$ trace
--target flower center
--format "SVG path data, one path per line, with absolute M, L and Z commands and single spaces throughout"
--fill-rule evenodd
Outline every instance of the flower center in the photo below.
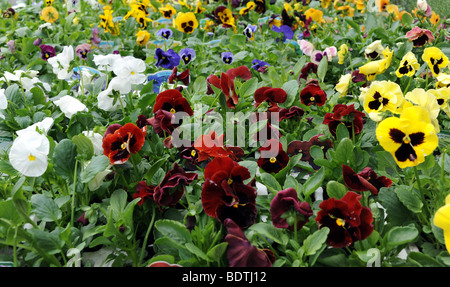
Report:
M 173 108 L 171 108 L 170 111 L 170 113 L 175 114 L 176 112 L 177 111 Z
M 125 142 L 121 144 L 121 149 L 123 150 L 127 148 L 127 143 Z
M 272 157 L 268 160 L 272 163 L 275 163 L 276 162 L 276 158 L 274 157 Z
M 409 144 L 411 141 L 410 137 L 407 135 L 402 138 L 404 139 L 402 139 L 405 144 Z
M 345 220 L 344 220 L 340 218 L 336 218 L 336 224 L 339 226 L 344 226 L 345 224 Z
M 36 159 L 36 157 L 30 154 L 29 157 L 29 161 L 35 161 Z
M 131 71 L 131 75 L 135 75 L 135 72 L 133 71 Z
M 191 156 L 195 156 L 196 155 L 196 151 L 194 150 L 191 151 Z
M 232 184 L 233 182 L 233 181 L 230 177 L 227 181 L 228 185 Z

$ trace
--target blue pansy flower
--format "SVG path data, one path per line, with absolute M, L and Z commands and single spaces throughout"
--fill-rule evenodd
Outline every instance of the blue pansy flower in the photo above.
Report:
M 168 39 L 173 35 L 173 31 L 171 29 L 163 28 L 161 29 L 157 32 L 157 35 L 162 37 L 166 39 Z
M 160 67 L 168 69 L 172 69 L 180 64 L 180 56 L 172 49 L 167 50 L 169 51 L 164 51 L 160 48 L 157 48 L 155 52 L 155 59 L 157 60 L 156 65 L 156 67 Z
M 179 51 L 179 55 L 186 66 L 190 62 L 195 59 L 196 55 L 195 51 L 191 48 L 184 48 Z
M 283 33 L 283 37 L 282 39 L 283 43 L 286 39 L 293 39 L 294 33 L 291 28 L 291 27 L 286 25 L 282 25 L 279 27 L 278 27 L 275 25 L 273 25 L 272 28 L 272 30 L 278 33 Z
M 231 52 L 222 52 L 221 57 L 221 58 L 223 62 L 224 63 L 229 65 L 230 64 L 233 62 L 233 53 Z

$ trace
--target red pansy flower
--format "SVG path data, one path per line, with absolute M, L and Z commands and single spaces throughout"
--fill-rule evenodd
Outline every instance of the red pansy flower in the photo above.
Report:
M 317 135 L 312 137 L 309 141 L 302 141 L 296 140 L 289 143 L 287 148 L 287 152 L 290 157 L 299 153 L 303 153 L 302 154 L 301 160 L 309 163 L 314 170 L 318 170 L 321 168 L 315 164 L 313 159 L 310 154 L 310 148 L 314 145 L 318 146 L 322 148 L 325 156 L 327 150 L 333 146 L 332 141 L 328 139 L 322 140 L 318 138 L 324 135 Z
M 352 191 L 348 191 L 342 199 L 337 199 L 333 197 L 325 200 L 320 203 L 319 208 L 321 209 L 318 213 L 315 220 L 319 223 L 319 228 L 328 227 L 330 231 L 327 238 L 327 244 L 333 247 L 338 248 L 348 247 L 358 240 L 363 240 L 371 234 L 374 228 L 372 224 L 373 220 L 373 216 L 371 211 L 368 207 L 363 207 L 359 201 L 362 196 Z
M 259 249 L 250 243 L 241 229 L 234 221 L 230 219 L 226 219 L 224 224 L 227 229 L 227 234 L 225 237 L 224 241 L 228 243 L 227 252 L 227 256 L 230 267 L 272 267 L 272 266 L 276 259 L 272 251 L 268 249 Z
M 210 216 L 216 218 L 223 223 L 225 219 L 230 218 L 242 228 L 247 228 L 255 222 L 257 210 L 255 203 L 257 194 L 255 189 L 250 184 L 244 184 L 244 180 L 250 178 L 250 173 L 247 168 L 240 165 L 228 157 L 216 157 L 206 166 L 204 172 L 205 182 L 202 189 L 201 196 L 202 204 L 205 212 Z
M 303 104 L 307 106 L 313 105 L 322 106 L 325 104 L 327 97 L 326 93 L 320 88 L 319 84 L 313 81 L 305 86 L 300 93 L 300 99 L 302 103 Z
M 313 214 L 310 204 L 306 202 L 300 202 L 298 197 L 297 192 L 294 188 L 288 188 L 288 189 L 279 191 L 276 195 L 271 202 L 270 209 L 271 216 L 273 225 L 278 228 L 287 228 L 294 232 L 295 222 L 297 220 L 297 230 L 299 230 L 308 222 L 308 218 Z M 287 218 L 284 216 L 288 212 Z M 293 220 L 288 219 L 291 216 Z
M 223 143 L 224 135 L 218 136 L 215 131 L 210 131 L 207 135 L 203 135 L 198 138 L 193 145 L 198 152 L 198 156 L 197 161 L 200 162 L 208 159 L 211 157 L 227 157 L 232 153 L 224 147 Z
M 369 191 L 376 196 L 382 187 L 390 187 L 392 184 L 392 180 L 384 176 L 379 176 L 369 167 L 364 168 L 360 173 L 356 174 L 352 168 L 346 165 L 342 165 L 343 175 L 343 179 L 346 186 L 351 189 L 355 191 Z
M 286 119 L 288 119 L 294 117 L 298 118 L 300 120 L 301 118 L 304 114 L 304 110 L 301 108 L 297 106 L 293 106 L 289 108 L 290 109 L 284 108 L 279 110 L 279 119 L 280 121 Z
M 258 107 L 261 103 L 265 101 L 269 103 L 269 110 L 275 112 L 279 110 L 278 104 L 280 103 L 284 103 L 285 102 L 287 98 L 287 92 L 280 88 L 262 87 L 256 90 L 254 95 L 255 103 L 255 107 Z
M 153 108 L 153 113 L 155 113 L 159 110 L 164 110 L 174 114 L 177 112 L 184 112 L 191 116 L 193 115 L 193 111 L 189 103 L 183 96 L 179 90 L 173 89 L 169 89 L 159 93 L 155 100 L 155 104 Z
M 299 81 L 300 83 L 300 79 L 307 79 L 309 74 L 312 73 L 317 73 L 317 71 L 318 65 L 314 63 L 310 62 L 304 66 L 301 70 L 301 72 L 299 76 Z
M 155 186 L 149 186 L 146 182 L 145 180 L 139 182 L 136 187 L 136 191 L 133 195 L 134 200 L 135 199 L 137 198 L 141 198 L 141 199 L 138 203 L 139 206 L 143 205 L 146 199 L 153 199 Z
M 131 154 L 137 153 L 142 147 L 144 143 L 145 139 L 145 135 L 139 127 L 132 123 L 128 123 L 123 126 L 117 129 L 112 133 L 106 135 L 103 139 L 103 145 L 104 154 L 109 157 L 111 164 L 121 164 L 127 161 Z
M 349 131 L 350 139 L 354 135 L 352 129 L 354 129 L 354 134 L 357 135 L 362 131 L 364 120 L 363 122 L 363 117 L 365 117 L 364 113 L 354 109 L 354 104 L 349 105 L 341 104 L 337 104 L 333 109 L 333 113 L 326 113 L 323 123 L 328 125 L 330 132 L 336 137 L 336 130 L 339 124 L 344 124 Z
M 277 173 L 287 166 L 289 161 L 289 157 L 287 153 L 283 149 L 282 144 L 276 139 L 269 139 L 265 145 L 259 148 L 259 150 L 261 153 L 261 157 L 257 161 L 258 166 L 268 173 Z
M 177 66 L 173 68 L 172 73 L 169 77 L 168 79 L 168 83 L 171 84 L 173 84 L 177 82 L 177 81 L 181 81 L 186 87 L 190 82 L 190 73 L 189 69 L 187 69 L 181 73 L 178 73 L 177 70 Z

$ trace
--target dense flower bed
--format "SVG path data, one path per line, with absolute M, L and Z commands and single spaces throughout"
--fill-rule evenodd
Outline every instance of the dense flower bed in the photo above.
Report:
M 0 25 L 0 132 L 2 148 L 0 156 L 0 261 L 19 266 L 185 266 L 237 267 L 358 266 L 450 266 L 449 130 L 450 66 L 450 22 L 422 0 L 412 12 L 385 0 L 251 1 L 75 0 L 71 1 L 47 0 L 38 3 L 30 1 L 1 7 L 3 13 Z M 106 253 L 104 262 L 89 261 L 96 252 Z

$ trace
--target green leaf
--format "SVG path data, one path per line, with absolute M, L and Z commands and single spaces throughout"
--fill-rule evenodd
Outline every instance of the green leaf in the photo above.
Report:
M 297 94 L 299 89 L 299 82 L 296 80 L 291 80 L 283 84 L 282 88 L 285 92 L 286 90 L 287 96 L 286 100 L 284 103 L 280 104 L 280 107 L 284 107 L 286 108 L 291 107 L 294 102 L 297 98 Z
M 248 160 L 243 160 L 245 161 L 240 161 L 239 164 L 240 165 L 247 168 L 250 173 L 250 178 L 244 181 L 245 184 L 250 183 L 248 182 L 252 181 L 255 176 L 258 169 L 258 165 L 257 162 Z
M 34 87 L 30 89 L 30 90 L 33 96 L 33 99 L 34 105 L 41 105 L 45 104 L 46 100 L 44 93 L 41 88 L 37 87 Z
M 323 57 L 319 63 L 317 70 L 317 75 L 321 82 L 323 82 L 328 69 L 328 61 L 326 56 L 324 57 Z
M 7 199 L 9 200 L 0 201 L 0 219 L 6 220 L 9 221 L 12 225 L 16 226 L 23 222 L 22 218 L 21 217 L 14 204 L 12 199 Z M 4 221 L 0 220 L 0 225 L 3 223 L 3 222 Z
M 386 210 L 388 222 L 393 225 L 401 225 L 410 220 L 412 213 L 403 205 L 394 191 L 392 187 L 388 188 L 382 187 L 379 192 L 378 197 L 379 201 Z
M 423 253 L 419 252 L 410 252 L 408 255 L 407 260 L 408 262 L 412 262 L 413 264 L 418 266 L 421 267 L 447 267 L 435 259 Z
M 228 245 L 228 242 L 223 242 L 218 244 L 209 250 L 208 251 L 206 254 L 206 256 L 210 259 L 207 261 L 217 262 L 220 260 L 225 253 L 227 249 Z
M 92 158 L 92 159 L 83 171 L 81 172 L 80 177 L 82 183 L 87 183 L 94 179 L 96 175 L 100 172 L 105 171 L 108 166 L 110 162 L 108 157 L 104 155 L 99 155 Z
M 36 194 L 31 197 L 31 202 L 33 209 L 33 211 L 39 219 L 48 222 L 57 222 L 62 217 L 62 213 L 57 204 L 53 200 L 42 194 Z
M 60 239 L 57 230 L 53 231 L 54 232 L 49 232 L 37 229 L 31 229 L 27 231 L 32 235 L 33 240 L 33 244 L 36 244 L 40 249 L 48 254 L 53 254 L 60 253 L 63 246 L 64 246 L 64 242 Z
M 94 149 L 92 141 L 89 138 L 82 134 L 78 134 L 80 135 L 73 136 L 72 139 L 73 143 L 77 146 L 77 153 L 82 156 L 85 160 L 90 160 L 92 157 L 94 153 Z
M 246 81 L 240 86 L 239 91 L 239 97 L 243 98 L 254 95 L 255 92 L 258 86 L 258 79 L 255 77 L 252 78 Z
M 287 243 L 288 238 L 283 236 L 282 237 L 282 232 L 271 224 L 271 223 L 260 222 L 252 225 L 247 230 L 251 230 L 272 240 L 277 243 L 282 245 L 286 245 Z
M 400 201 L 411 211 L 415 213 L 419 213 L 422 211 L 423 203 L 421 200 L 419 195 L 410 187 L 402 185 L 395 187 L 395 192 Z
M 350 137 L 348 129 L 344 124 L 340 123 L 337 127 L 336 130 L 336 140 L 338 143 L 342 141 L 344 138 L 348 138 Z
M 260 175 L 260 176 L 262 183 L 266 186 L 268 190 L 275 194 L 279 192 L 281 190 L 281 186 L 274 176 L 266 172 L 265 172 Z
M 388 232 L 385 236 L 386 247 L 389 249 L 392 249 L 396 247 L 404 244 L 409 243 L 415 240 L 419 234 L 418 230 L 412 224 L 408 226 L 395 226 L 390 230 Z
M 355 22 L 349 18 L 345 18 L 344 20 L 356 31 L 360 31 L 361 28 L 360 25 L 359 25 Z
M 206 261 L 211 261 L 209 257 L 200 249 L 197 246 L 190 242 L 189 242 L 185 244 L 185 247 L 193 254 L 202 259 Z
M 406 26 L 410 26 L 412 24 L 413 20 L 412 16 L 410 14 L 406 13 L 404 13 L 401 20 L 402 24 Z
M 117 220 L 118 219 L 119 219 L 125 209 L 125 208 L 127 204 L 127 194 L 123 189 L 119 189 L 115 191 L 114 191 L 110 199 L 110 205 L 112 213 L 113 218 Z
M 304 253 L 307 257 L 308 256 L 314 255 L 317 251 L 321 249 L 323 244 L 325 244 L 329 232 L 329 228 L 327 227 L 323 227 L 307 237 L 303 243 Z
M 353 151 L 354 147 L 352 142 L 353 141 L 348 138 L 344 138 L 338 145 L 336 149 L 335 157 L 334 157 L 337 161 L 346 165 L 352 166 L 352 164 L 354 160 L 354 155 Z
M 53 157 L 53 162 L 56 173 L 61 176 L 65 178 L 73 178 L 75 166 L 77 151 L 76 153 L 77 147 L 70 139 L 64 139 L 59 142 L 56 146 L 54 150 Z
M 329 197 L 333 197 L 337 199 L 340 199 L 347 193 L 348 189 L 345 185 L 340 183 L 336 181 L 329 181 L 327 184 L 327 186 L 326 191 Z
M 325 175 L 325 171 L 323 167 L 320 168 L 320 169 L 309 178 L 307 180 L 303 186 L 303 193 L 305 197 L 306 198 L 307 198 L 312 194 L 322 185 Z
M 183 245 L 187 243 L 192 242 L 192 239 L 189 230 L 181 223 L 177 221 L 168 219 L 162 219 L 155 222 L 155 227 L 163 236 L 167 237 L 176 242 Z

